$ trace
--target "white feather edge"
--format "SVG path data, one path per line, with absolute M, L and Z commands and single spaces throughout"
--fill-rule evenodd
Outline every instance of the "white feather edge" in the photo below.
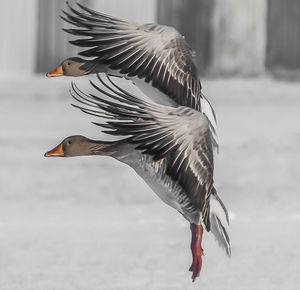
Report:
M 210 104 L 206 98 L 202 95 L 201 100 L 200 98 L 201 106 L 201 110 L 203 114 L 207 117 L 210 123 L 210 125 L 213 129 L 211 130 L 212 134 L 213 137 L 217 145 L 218 148 L 219 144 L 217 128 L 217 123 L 214 115 L 213 110 Z
M 226 212 L 224 208 L 218 199 L 213 195 L 211 195 L 210 200 L 210 213 L 211 231 L 212 233 L 215 237 L 218 242 L 219 246 L 224 249 L 229 257 L 231 256 L 231 247 L 229 239 L 228 230 L 229 226 L 227 213 Z M 228 238 L 226 238 L 225 234 L 226 234 Z

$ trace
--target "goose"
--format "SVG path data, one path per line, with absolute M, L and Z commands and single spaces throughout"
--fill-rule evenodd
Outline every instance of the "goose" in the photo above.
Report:
M 78 103 L 72 105 L 86 113 L 105 120 L 105 122 L 93 122 L 94 124 L 103 128 L 105 133 L 122 138 L 116 141 L 100 141 L 77 135 L 68 137 L 53 149 L 45 153 L 45 157 L 66 157 L 96 155 L 103 156 L 109 156 L 130 166 L 142 178 L 161 200 L 179 212 L 190 223 L 191 237 L 191 249 L 193 261 L 189 269 L 192 273 L 192 282 L 199 276 L 202 265 L 202 258 L 203 250 L 201 244 L 204 229 L 212 232 L 221 247 L 223 247 L 230 258 L 231 248 L 228 232 L 229 220 L 227 211 L 214 186 L 213 176 L 214 164 L 214 137 L 211 131 L 207 117 L 202 113 L 186 106 L 173 107 L 146 101 L 124 90 L 108 76 L 106 82 L 97 74 L 101 86 L 89 81 L 98 94 L 85 93 L 72 83 L 70 92 L 72 96 Z
M 124 20 L 101 13 L 77 3 L 78 9 L 73 8 L 68 4 L 69 11 L 63 11 L 64 15 L 60 18 L 76 28 L 62 29 L 66 32 L 81 38 L 70 41 L 71 44 L 89 49 L 83 51 L 78 54 L 87 59 L 76 57 L 67 58 L 58 67 L 47 74 L 48 77 L 67 76 L 80 76 L 97 73 L 105 73 L 115 76 L 124 77 L 130 80 L 148 97 L 157 103 L 174 107 L 183 106 L 188 106 L 205 114 L 209 121 L 211 130 L 217 141 L 217 125 L 215 113 L 210 103 L 203 93 L 195 61 L 196 55 L 184 38 L 175 28 L 152 23 L 142 24 Z

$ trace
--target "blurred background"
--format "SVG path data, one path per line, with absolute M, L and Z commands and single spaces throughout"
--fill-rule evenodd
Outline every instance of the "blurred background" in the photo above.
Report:
M 128 167 L 108 158 L 99 157 L 47 159 L 42 156 L 69 135 L 80 134 L 96 139 L 106 138 L 90 121 L 96 121 L 70 106 L 72 100 L 68 92 L 71 80 L 84 90 L 90 90 L 89 81 L 94 77 L 46 79 L 45 73 L 54 68 L 66 57 L 75 56 L 78 50 L 67 42 L 73 38 L 60 29 L 69 26 L 59 18 L 62 9 L 67 9 L 65 2 L 58 0 L 14 0 L 1 3 L 0 92 L 0 289 L 46 290 L 51 289 L 171 289 L 288 289 L 297 289 L 300 282 L 300 226 L 299 174 L 300 170 L 300 0 L 294 0 L 105 0 L 83 0 L 79 2 L 102 12 L 141 23 L 152 22 L 174 26 L 180 31 L 195 50 L 204 93 L 212 103 L 217 114 L 220 145 L 220 154 L 215 157 L 215 185 L 229 211 L 231 223 L 232 258 L 228 260 L 209 233 L 205 233 L 203 246 L 205 253 L 201 275 L 195 284 L 191 282 L 188 270 L 191 262 L 189 225 L 178 213 L 161 202 L 137 175 Z M 128 81 L 120 80 L 122 87 L 131 90 L 135 89 Z
M 239 2 L 232 0 L 191 0 L 187 1 L 177 0 L 149 0 L 143 1 L 135 0 L 113 1 L 101 0 L 83 0 L 79 2 L 93 8 L 118 17 L 143 23 L 148 22 L 155 22 L 174 26 L 183 34 L 197 53 L 198 64 L 201 75 L 226 76 L 238 75 L 251 76 L 263 74 L 269 72 L 296 70 L 300 68 L 300 14 L 300 2 L 296 0 L 244 0 Z M 67 43 L 70 37 L 60 29 L 69 25 L 58 17 L 66 6 L 65 1 L 29 0 L 25 2 L 20 0 L 4 3 L 4 13 L 0 21 L 2 27 L 6 27 L 2 34 L 2 44 L 0 50 L 0 59 L 2 64 L 0 70 L 2 74 L 19 72 L 28 73 L 44 73 L 68 56 L 77 53 L 76 48 Z M 13 22 L 11 14 L 13 10 Z M 71 0 L 70 4 L 76 1 Z

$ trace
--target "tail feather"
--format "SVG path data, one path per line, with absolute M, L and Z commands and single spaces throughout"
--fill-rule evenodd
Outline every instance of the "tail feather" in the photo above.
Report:
M 211 196 L 210 201 L 210 213 L 211 231 L 212 233 L 215 237 L 218 242 L 219 246 L 224 249 L 229 257 L 231 256 L 231 248 L 229 236 L 227 231 L 228 231 L 229 222 L 228 213 L 224 205 L 216 193 L 215 191 Z

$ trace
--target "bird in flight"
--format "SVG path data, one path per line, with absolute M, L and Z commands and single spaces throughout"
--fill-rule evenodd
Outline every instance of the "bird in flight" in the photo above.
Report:
M 215 113 L 211 105 L 201 90 L 201 86 L 195 61 L 196 55 L 184 38 L 175 28 L 156 24 L 140 24 L 123 20 L 97 12 L 78 3 L 80 11 L 73 8 L 68 4 L 69 12 L 63 11 L 64 15 L 60 17 L 76 28 L 62 29 L 72 35 L 81 38 L 70 41 L 71 44 L 88 49 L 79 53 L 82 57 L 71 57 L 65 60 L 55 69 L 47 74 L 48 77 L 69 76 L 80 76 L 102 72 L 111 75 L 124 77 L 131 80 L 143 93 L 157 103 L 176 107 L 180 105 L 190 107 L 205 114 L 210 123 L 211 129 L 217 140 L 217 130 Z
M 106 130 L 102 132 L 120 137 L 119 141 L 100 141 L 77 135 L 68 137 L 53 149 L 45 153 L 45 157 L 63 157 L 97 155 L 110 156 L 132 167 L 164 202 L 181 213 L 190 224 L 191 234 L 191 248 L 193 260 L 190 269 L 193 281 L 200 275 L 203 251 L 201 245 L 204 228 L 214 234 L 220 246 L 224 248 L 228 256 L 232 255 L 228 231 L 229 220 L 227 211 L 214 186 L 213 174 L 214 168 L 214 153 L 218 147 L 215 112 L 207 99 L 203 94 L 194 59 L 194 54 L 183 37 L 173 28 L 156 24 L 146 24 L 142 25 L 118 19 L 95 11 L 78 3 L 79 10 L 69 6 L 69 12 L 64 12 L 63 19 L 77 28 L 65 29 L 70 34 L 84 37 L 70 42 L 76 45 L 89 48 L 80 53 L 85 59 L 77 57 L 64 60 L 56 69 L 48 73 L 49 77 L 66 75 L 71 76 L 78 76 L 97 73 L 99 85 L 91 81 L 92 87 L 96 90 L 96 94 L 84 93 L 72 82 L 71 94 L 78 103 L 73 105 L 86 113 L 105 121 L 94 123 Z M 124 90 L 111 79 L 110 75 L 130 79 L 146 95 L 147 100 L 140 96 L 136 96 Z M 98 73 L 106 73 L 107 81 L 103 80 Z

